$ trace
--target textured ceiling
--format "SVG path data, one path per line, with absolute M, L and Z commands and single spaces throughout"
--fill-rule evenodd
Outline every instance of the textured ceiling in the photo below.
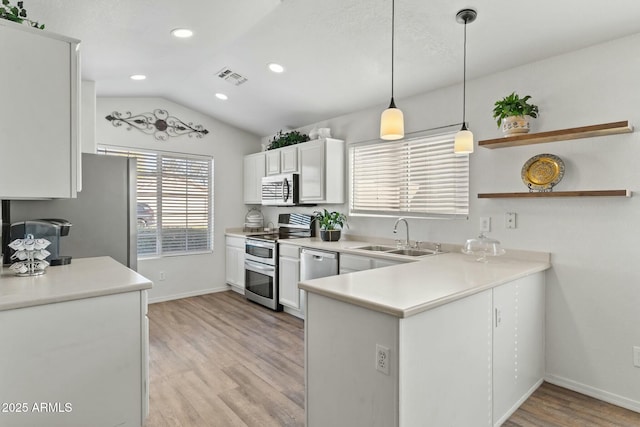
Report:
M 45 24 L 48 30 L 81 39 L 83 79 L 96 81 L 98 96 L 162 96 L 261 136 L 270 135 L 278 130 L 298 127 L 368 107 L 387 108 L 390 94 L 391 0 L 184 0 L 179 2 L 163 0 L 24 0 L 30 18 Z M 468 75 L 470 79 L 623 36 L 640 32 L 640 0 L 595 1 L 563 0 L 543 0 L 524 2 L 509 0 L 396 0 L 396 99 L 462 82 L 462 26 L 455 21 L 456 11 L 470 7 L 478 10 L 478 20 L 468 26 Z M 226 66 L 249 79 L 242 86 L 234 86 L 216 77 L 216 72 Z M 168 31 L 178 27 L 189 27 L 196 33 L 191 39 L 181 40 L 171 37 Z M 265 65 L 273 61 L 283 64 L 287 71 L 279 76 L 269 72 Z M 147 81 L 131 82 L 129 75 L 147 74 Z M 215 92 L 225 92 L 230 98 L 223 102 L 214 97 Z

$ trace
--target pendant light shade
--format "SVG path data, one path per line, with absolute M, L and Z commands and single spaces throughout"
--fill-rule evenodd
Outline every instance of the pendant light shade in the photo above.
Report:
M 389 108 L 383 111 L 381 115 L 380 134 L 380 138 L 386 140 L 396 140 L 404 137 L 404 119 L 402 111 L 396 107 L 392 97 Z
M 381 115 L 380 128 L 380 138 L 386 140 L 396 140 L 404 137 L 404 119 L 402 111 L 396 107 L 394 100 L 394 36 L 395 14 L 395 0 L 392 0 L 392 26 L 391 73 L 391 101 L 388 109 L 384 110 Z
M 472 132 L 468 130 L 466 122 L 466 39 L 467 41 L 466 30 L 467 23 L 474 22 L 477 17 L 477 11 L 470 9 L 463 9 L 458 12 L 456 16 L 456 21 L 460 23 L 464 24 L 464 29 L 463 78 L 463 117 L 461 130 L 456 134 L 454 142 L 454 152 L 457 154 L 468 154 L 474 152 L 474 144 Z

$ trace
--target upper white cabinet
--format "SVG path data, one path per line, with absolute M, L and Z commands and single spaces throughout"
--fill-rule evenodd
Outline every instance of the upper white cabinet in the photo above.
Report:
M 299 145 L 300 185 L 300 202 L 305 203 L 345 203 L 344 179 L 345 175 L 345 148 L 344 141 L 330 138 L 326 138 L 307 142 Z
M 290 146 L 284 148 L 272 150 L 266 152 L 266 175 L 274 175 L 284 173 L 294 173 L 298 172 L 298 146 Z
M 261 204 L 261 180 L 265 175 L 265 153 L 263 152 L 258 153 L 245 156 L 244 161 L 244 202 L 247 204 Z
M 79 118 L 80 96 L 79 41 L 42 30 L 0 19 L 0 48 L 3 64 L 0 68 L 0 81 L 4 82 L 0 101 L 0 146 L 4 153 L 0 158 L 0 199 L 68 198 L 75 197 L 81 186 L 80 159 L 80 122 Z

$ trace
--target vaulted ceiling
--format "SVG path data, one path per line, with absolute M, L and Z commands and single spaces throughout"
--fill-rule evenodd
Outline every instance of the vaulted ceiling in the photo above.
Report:
M 82 63 L 83 79 L 96 81 L 97 96 L 162 96 L 261 136 L 270 135 L 281 129 L 291 129 L 368 107 L 386 108 L 390 97 L 391 65 L 391 0 L 108 0 L 24 0 L 29 18 L 45 24 L 46 29 L 80 39 L 82 43 Z M 640 2 L 636 0 L 594 1 L 570 0 L 542 0 L 523 2 L 508 0 L 396 0 L 395 94 L 397 99 L 462 82 L 463 26 L 455 21 L 456 12 L 464 7 L 478 10 L 478 20 L 468 26 L 468 78 L 471 79 L 605 41 L 640 32 Z M 246 78 L 246 82 L 237 86 L 216 76 L 217 72 L 226 67 Z M 176 39 L 169 34 L 173 28 L 191 28 L 195 35 L 188 39 Z M 285 73 L 275 74 L 266 68 L 271 61 L 285 66 Z M 146 74 L 147 80 L 133 81 L 128 77 L 133 74 Z M 227 94 L 227 101 L 216 99 L 215 93 Z

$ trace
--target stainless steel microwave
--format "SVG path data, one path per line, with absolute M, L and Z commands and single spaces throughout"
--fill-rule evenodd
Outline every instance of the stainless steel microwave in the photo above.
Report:
M 299 174 L 282 174 L 263 177 L 261 182 L 262 194 L 262 205 L 275 206 L 291 206 L 299 204 Z

